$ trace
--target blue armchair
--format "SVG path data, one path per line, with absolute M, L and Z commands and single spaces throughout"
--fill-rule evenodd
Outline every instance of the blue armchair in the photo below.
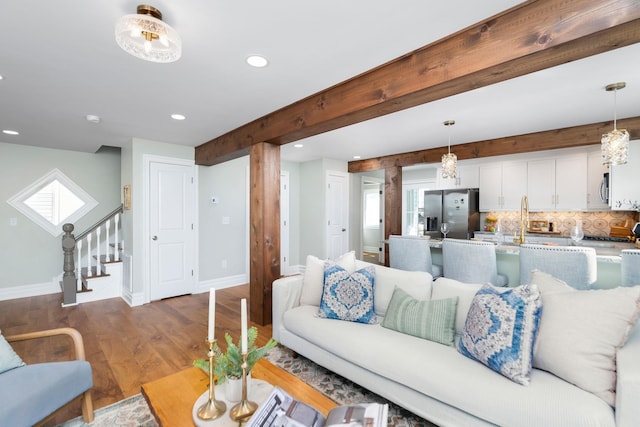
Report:
M 4 337 L 9 343 L 19 341 L 64 335 L 70 337 L 73 341 L 75 353 L 75 360 L 57 362 L 39 363 L 15 367 L 0 373 L 0 425 L 16 427 L 23 426 L 30 426 L 48 419 L 60 408 L 76 398 L 82 395 L 82 413 L 85 423 L 91 423 L 94 418 L 91 394 L 91 389 L 93 385 L 91 365 L 85 360 L 84 347 L 82 337 L 77 330 L 70 328 L 55 329 L 22 334 Z

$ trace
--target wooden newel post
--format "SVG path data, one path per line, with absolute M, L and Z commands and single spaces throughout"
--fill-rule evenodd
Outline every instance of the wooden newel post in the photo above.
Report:
M 63 230 L 65 233 L 62 238 L 62 248 L 64 253 L 63 276 L 63 306 L 76 304 L 76 279 L 74 261 L 74 252 L 76 241 L 74 236 L 72 233 L 74 229 L 73 224 L 67 223 L 63 225 Z

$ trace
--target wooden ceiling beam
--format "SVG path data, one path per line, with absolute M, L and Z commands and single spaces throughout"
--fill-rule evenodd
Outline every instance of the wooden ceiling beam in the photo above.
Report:
M 640 42 L 640 2 L 635 0 L 538 0 L 524 3 L 452 35 L 251 122 L 196 147 L 196 165 L 211 165 L 246 155 L 250 146 L 262 142 L 283 144 L 443 98 L 632 44 Z
M 549 150 L 553 149 L 568 148 L 599 144 L 603 134 L 613 129 L 613 121 L 604 122 L 553 130 L 455 145 L 451 147 L 451 151 L 456 154 L 459 160 L 471 159 Z M 442 155 L 447 153 L 448 147 L 436 148 L 349 162 L 347 172 L 354 173 L 398 167 L 405 167 L 418 164 L 431 163 L 440 163 Z M 617 129 L 627 129 L 631 139 L 640 139 L 640 117 L 617 120 Z

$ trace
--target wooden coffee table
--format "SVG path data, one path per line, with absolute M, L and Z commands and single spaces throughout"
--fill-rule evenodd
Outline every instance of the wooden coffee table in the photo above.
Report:
M 142 393 L 158 423 L 162 426 L 177 426 L 192 425 L 192 408 L 197 399 L 207 390 L 208 382 L 208 375 L 198 368 L 192 367 L 182 371 L 142 385 Z M 259 379 L 281 388 L 294 397 L 312 406 L 325 415 L 338 404 L 336 403 L 295 376 L 263 359 L 256 363 L 251 372 L 253 378 Z

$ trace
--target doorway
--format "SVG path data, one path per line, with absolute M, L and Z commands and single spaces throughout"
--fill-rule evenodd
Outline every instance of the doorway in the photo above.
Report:
M 145 178 L 148 184 L 147 247 L 145 261 L 148 281 L 146 286 L 147 302 L 180 295 L 193 293 L 195 285 L 195 260 L 196 256 L 195 243 L 195 220 L 197 211 L 195 202 L 196 186 L 193 162 L 181 160 L 182 159 L 148 158 L 148 174 Z
M 362 177 L 362 224 L 361 237 L 362 260 L 373 263 L 378 263 L 384 265 L 384 180 L 373 177 Z
M 349 203 L 348 174 L 345 172 L 331 171 L 327 171 L 326 176 L 326 219 L 327 223 L 326 246 L 326 257 L 329 259 L 335 259 L 348 251 L 349 243 L 349 233 L 348 229 L 349 221 Z

